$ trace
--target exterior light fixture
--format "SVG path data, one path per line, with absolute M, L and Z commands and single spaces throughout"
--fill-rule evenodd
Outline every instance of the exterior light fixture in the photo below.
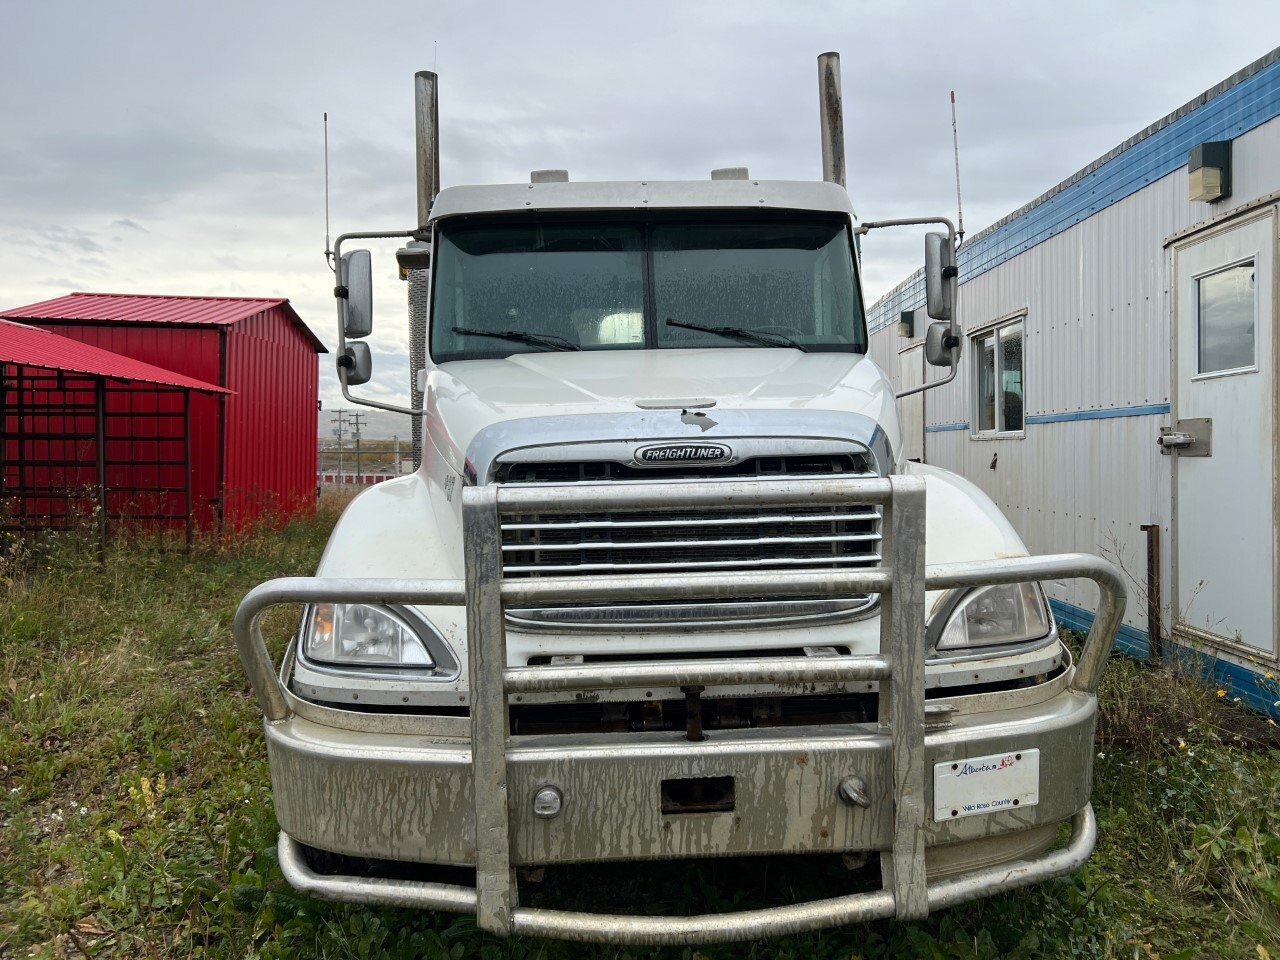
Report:
M 901 311 L 899 325 L 899 336 L 905 339 L 912 339 L 915 335 L 915 310 Z
M 408 280 L 410 270 L 429 270 L 431 259 L 431 246 L 429 242 L 418 240 L 410 240 L 405 247 L 398 250 L 396 256 L 401 280 Z
M 1231 141 L 1211 141 L 1199 144 L 1191 149 L 1188 156 L 1189 198 L 1194 201 L 1216 202 L 1231 196 Z

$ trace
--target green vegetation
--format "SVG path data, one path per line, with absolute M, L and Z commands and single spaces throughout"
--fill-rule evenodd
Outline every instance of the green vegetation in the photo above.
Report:
M 479 957 L 866 958 L 1203 957 L 1280 958 L 1280 751 L 1273 726 L 1198 685 L 1116 658 L 1107 674 L 1094 792 L 1102 836 L 1098 851 L 1084 870 L 1065 880 L 939 914 L 922 924 L 881 923 L 759 943 L 657 952 L 530 941 L 504 943 L 479 934 L 469 918 L 332 905 L 297 896 L 283 883 L 272 851 L 276 832 L 258 711 L 245 683 L 228 630 L 232 612 L 245 589 L 268 577 L 312 571 L 336 513 L 331 504 L 317 516 L 229 543 L 202 541 L 188 554 L 148 539 L 118 540 L 100 563 L 93 538 L 58 534 L 37 545 L 8 540 L 0 556 L 0 957 Z M 595 881 L 649 899 L 654 909 L 716 910 L 736 905 L 835 894 L 852 882 L 842 868 L 797 870 L 763 864 L 758 871 L 667 869 L 660 881 L 642 888 L 632 868 L 600 870 Z

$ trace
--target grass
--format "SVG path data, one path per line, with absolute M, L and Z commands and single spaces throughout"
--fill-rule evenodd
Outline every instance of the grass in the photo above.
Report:
M 918 924 L 881 923 L 755 943 L 654 952 L 525 940 L 502 942 L 479 933 L 469 918 L 326 904 L 297 896 L 282 882 L 273 849 L 276 830 L 260 722 L 229 637 L 229 620 L 241 595 L 261 579 L 313 571 L 337 508 L 326 502 L 316 518 L 258 531 L 232 543 L 200 541 L 188 555 L 147 538 L 116 541 L 100 563 L 92 538 L 58 534 L 36 545 L 7 541 L 0 557 L 0 957 L 511 957 L 832 958 L 990 958 L 994 957 L 1280 958 L 1280 750 L 1271 725 L 1197 684 L 1117 658 L 1106 674 L 1095 781 L 1101 840 L 1090 864 L 1065 880 L 947 911 Z M 744 875 L 730 870 L 674 868 L 649 896 L 714 911 L 754 898 L 764 902 L 836 894 L 849 879 L 842 871 L 788 870 L 781 864 Z M 612 867 L 599 881 L 624 891 L 639 890 L 630 870 Z

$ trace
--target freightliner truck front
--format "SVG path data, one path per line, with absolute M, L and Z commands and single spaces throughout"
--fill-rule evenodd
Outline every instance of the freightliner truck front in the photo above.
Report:
M 263 710 L 285 877 L 297 888 L 323 898 L 473 913 L 488 932 L 632 943 L 687 943 L 752 938 L 883 917 L 907 918 L 1072 871 L 1088 857 L 1097 833 L 1090 803 L 1097 684 L 1124 607 L 1124 586 L 1108 562 L 1081 554 L 1033 557 L 988 496 L 960 476 L 906 459 L 893 387 L 868 355 L 858 240 L 867 230 L 906 222 L 942 225 L 926 241 L 927 359 L 953 377 L 960 354 L 954 232 L 945 220 L 859 223 L 845 189 L 837 58 L 820 57 L 824 181 L 757 181 L 736 168 L 693 182 L 572 182 L 560 171 L 539 171 L 528 184 L 438 188 L 436 76 L 418 74 L 419 216 L 416 229 L 344 235 L 335 245 L 343 394 L 369 379 L 370 255 L 339 248 L 355 237 L 400 237 L 413 317 L 413 416 L 420 427 L 420 468 L 358 495 L 338 521 L 315 577 L 269 581 L 245 597 L 235 622 L 237 644 Z M 520 905 L 520 879 L 545 866 L 750 855 L 839 854 L 880 863 L 880 887 L 813 902 L 702 917 L 593 913 Z M 1039 581 L 1089 577 L 1100 589 L 1094 628 L 1075 659 L 1060 637 Z M 279 666 L 269 657 L 260 628 L 264 612 L 282 603 L 303 607 L 302 621 Z

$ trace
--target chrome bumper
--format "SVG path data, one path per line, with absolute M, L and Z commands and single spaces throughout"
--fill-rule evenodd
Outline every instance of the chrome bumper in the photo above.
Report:
M 479 487 L 463 491 L 467 582 L 291 579 L 266 583 L 246 596 L 234 623 L 238 647 L 265 713 L 285 875 L 299 889 L 338 899 L 476 912 L 480 927 L 503 936 L 514 933 L 633 943 L 684 943 L 757 937 L 882 916 L 913 920 L 936 908 L 1074 870 L 1093 847 L 1094 830 L 1089 801 L 1096 684 L 1123 612 L 1124 586 L 1110 563 L 1082 554 L 924 567 L 924 482 L 909 476 L 883 480 L 841 480 L 519 488 Z M 823 571 L 517 580 L 502 577 L 500 515 L 511 512 L 553 514 L 588 509 L 713 508 L 729 500 L 784 506 L 815 503 L 880 505 L 887 531 L 884 566 L 874 570 Z M 298 717 L 263 645 L 258 621 L 273 604 L 322 601 L 467 604 L 471 704 L 469 739 L 429 738 L 338 729 Z M 860 657 L 524 667 L 506 662 L 505 604 L 574 603 L 630 597 L 657 599 L 843 594 L 878 591 L 883 599 L 880 654 Z M 953 728 L 926 736 L 924 590 L 1075 577 L 1092 578 L 1102 591 L 1098 613 L 1079 662 L 1058 695 L 1040 705 L 959 718 Z M 881 850 L 883 890 L 817 903 L 707 918 L 649 918 L 520 908 L 513 868 L 523 864 L 838 850 Z M 751 683 L 794 685 L 879 680 L 879 724 L 717 732 L 698 744 L 659 734 L 510 737 L 507 698 L 524 694 Z M 1036 806 L 933 823 L 931 763 L 1034 747 L 1042 751 L 1040 801 Z M 1074 837 L 1065 851 L 929 883 L 926 849 L 1051 824 L 1074 817 Z M 300 859 L 298 841 L 340 854 L 476 866 L 475 890 L 442 884 L 317 876 Z M 664 778 L 732 776 L 743 802 L 730 813 L 662 814 L 657 793 Z M 532 794 L 550 783 L 561 789 L 566 803 L 559 817 L 546 821 L 531 814 Z M 836 795 L 841 779 L 853 775 L 865 781 L 867 804 L 847 806 Z

